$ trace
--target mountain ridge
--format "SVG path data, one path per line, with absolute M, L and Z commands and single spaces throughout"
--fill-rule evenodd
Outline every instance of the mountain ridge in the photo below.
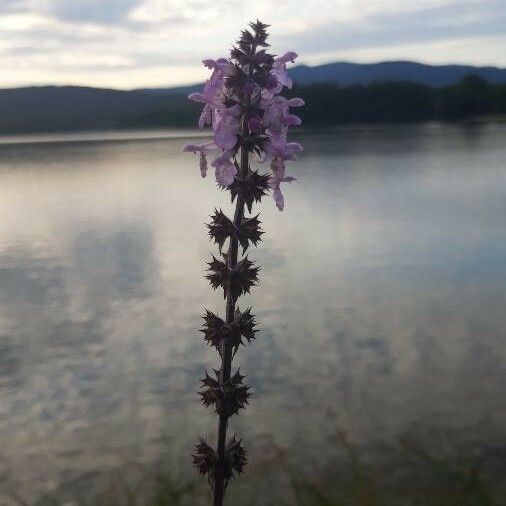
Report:
M 376 81 L 410 81 L 431 86 L 447 86 L 455 84 L 463 77 L 470 74 L 478 75 L 493 84 L 498 83 L 506 83 L 506 68 L 495 66 L 482 66 L 462 64 L 429 64 L 407 60 L 389 60 L 377 62 L 363 63 L 352 62 L 343 60 L 314 66 L 303 64 L 298 65 L 289 69 L 289 73 L 295 83 L 305 85 L 320 82 L 330 82 L 340 85 L 365 84 Z M 203 83 L 191 83 L 186 85 L 147 87 L 141 87 L 129 89 L 115 88 L 75 84 L 52 84 L 13 86 L 0 88 L 0 92 L 12 90 L 63 89 L 84 89 L 103 90 L 119 92 L 159 93 L 175 95 L 201 90 Z
M 337 62 L 312 67 L 300 65 L 291 70 L 291 77 L 300 84 L 311 84 L 315 82 L 326 81 L 334 82 L 341 85 L 364 84 L 374 81 L 410 81 L 430 86 L 446 86 L 455 84 L 466 75 L 475 74 L 486 79 L 493 84 L 506 82 L 506 69 L 492 66 L 479 66 L 456 64 L 431 65 L 417 62 L 401 60 L 397 61 L 387 61 L 371 63 Z
M 339 85 L 346 86 L 356 84 L 366 84 L 376 81 L 410 81 L 429 86 L 447 86 L 455 84 L 466 75 L 475 74 L 486 79 L 493 84 L 506 83 L 506 68 L 494 66 L 479 66 L 460 64 L 441 64 L 435 65 L 405 60 L 393 60 L 368 63 L 360 63 L 345 61 L 334 62 L 315 66 L 297 65 L 289 70 L 290 75 L 296 83 L 306 85 L 321 82 L 332 82 Z M 203 84 L 190 84 L 176 87 L 139 88 L 135 91 L 166 93 L 172 94 L 179 93 L 190 93 L 199 89 Z

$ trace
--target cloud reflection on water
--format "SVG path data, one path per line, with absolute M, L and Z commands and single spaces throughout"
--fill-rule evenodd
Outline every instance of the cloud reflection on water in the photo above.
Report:
M 268 199 L 262 209 L 267 234 L 261 248 L 251 254 L 262 264 L 262 282 L 252 296 L 262 331 L 254 345 L 240 354 L 239 363 L 248 374 L 257 394 L 247 414 L 235 423 L 251 442 L 270 435 L 280 444 L 290 446 L 297 436 L 301 452 L 326 446 L 326 438 L 338 425 L 364 444 L 379 437 L 390 441 L 419 424 L 450 431 L 463 446 L 505 445 L 504 366 L 506 239 L 503 224 L 506 190 L 504 169 L 504 128 L 486 128 L 470 141 L 463 130 L 430 126 L 340 131 L 333 135 L 307 135 L 307 151 L 295 171 L 300 181 L 287 189 L 287 211 L 280 215 Z M 173 452 L 187 451 L 197 434 L 213 430 L 213 415 L 201 411 L 194 394 L 202 368 L 215 360 L 212 351 L 204 347 L 197 331 L 202 307 L 222 311 L 221 295 L 210 291 L 202 276 L 210 249 L 202 222 L 217 199 L 226 207 L 225 194 L 217 191 L 210 180 L 201 181 L 193 159 L 180 153 L 180 140 L 19 146 L 0 147 L 0 277 L 0 440 L 5 441 L 0 469 L 5 486 L 41 491 L 116 466 L 122 457 L 148 462 L 157 457 L 162 432 L 174 437 Z

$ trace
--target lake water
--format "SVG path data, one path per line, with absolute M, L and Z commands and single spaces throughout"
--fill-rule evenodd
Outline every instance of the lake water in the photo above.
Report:
M 241 349 L 236 359 L 254 387 L 253 403 L 233 424 L 257 456 L 273 442 L 277 447 L 326 460 L 330 436 L 344 430 L 360 447 L 430 434 L 449 447 L 486 463 L 506 449 L 506 124 L 459 126 L 434 125 L 357 128 L 299 135 L 306 149 L 291 171 L 299 180 L 286 187 L 286 210 L 279 214 L 269 196 L 260 207 L 266 240 L 249 254 L 262 265 L 261 283 L 242 304 L 253 304 L 261 330 L 252 346 Z M 195 394 L 204 367 L 218 364 L 214 352 L 205 346 L 198 331 L 203 307 L 223 313 L 223 298 L 202 277 L 212 248 L 203 223 L 216 205 L 231 210 L 226 194 L 215 187 L 212 176 L 201 180 L 194 155 L 181 153 L 185 133 L 166 134 L 102 134 L 1 139 L 0 149 L 0 490 L 21 492 L 27 497 L 91 482 L 128 460 L 153 463 L 167 443 L 173 456 L 187 455 L 198 434 L 215 434 L 215 416 L 203 412 Z

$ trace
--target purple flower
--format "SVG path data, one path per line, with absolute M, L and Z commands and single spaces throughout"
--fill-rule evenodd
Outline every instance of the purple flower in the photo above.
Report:
M 278 158 L 284 161 L 287 160 L 295 160 L 297 153 L 300 153 L 303 149 L 299 143 L 295 142 L 286 142 L 286 138 L 282 135 L 276 136 L 272 135 L 269 139 L 265 144 L 265 151 L 271 155 L 275 158 Z
M 304 100 L 298 97 L 294 97 L 296 98 L 288 99 L 288 101 L 287 102 L 289 107 L 301 107 L 305 105 L 305 104 Z
M 229 160 L 232 155 L 232 150 L 224 150 L 220 156 L 213 161 L 211 165 L 215 168 L 215 176 L 217 181 L 220 186 L 227 187 L 231 185 L 234 181 L 235 176 L 237 173 L 237 169 L 234 163 Z
M 292 82 L 291 78 L 287 75 L 286 63 L 290 61 L 293 62 L 297 58 L 297 54 L 294 52 L 288 52 L 283 55 L 274 59 L 274 62 L 272 67 L 271 74 L 275 76 L 279 84 L 288 88 L 292 88 Z
M 205 66 L 214 71 L 210 78 L 211 81 L 229 74 L 231 67 L 230 62 L 225 58 L 220 58 L 216 60 L 210 59 L 206 59 L 202 61 Z
M 284 197 L 282 193 L 280 185 L 284 182 L 291 182 L 297 179 L 294 177 L 285 175 L 285 167 L 284 160 L 280 157 L 275 157 L 271 163 L 272 176 L 270 177 L 269 184 L 273 191 L 273 197 L 275 201 L 277 208 L 282 212 L 284 208 Z
M 206 177 L 207 172 L 208 168 L 206 155 L 213 150 L 217 148 L 213 141 L 199 145 L 195 144 L 188 144 L 183 147 L 183 152 L 191 152 L 195 154 L 199 153 L 200 157 L 200 169 L 202 177 Z
M 286 137 L 282 135 L 279 136 L 271 136 L 265 144 L 265 151 L 273 157 L 271 164 L 272 175 L 270 179 L 270 185 L 273 191 L 273 197 L 279 210 L 282 211 L 284 207 L 284 198 L 280 186 L 282 182 L 292 182 L 296 178 L 285 175 L 285 160 L 295 160 L 297 156 L 303 149 L 299 143 L 293 142 L 286 142 Z
M 230 149 L 234 147 L 237 141 L 237 137 L 239 132 L 239 118 L 241 114 L 241 105 L 236 105 L 228 108 L 224 107 L 215 109 L 215 120 L 213 120 L 213 126 L 215 134 L 215 143 L 220 147 L 224 149 Z
M 207 124 L 211 124 L 212 120 L 212 112 L 214 108 L 222 104 L 222 98 L 224 87 L 224 79 L 230 66 L 229 62 L 225 58 L 221 58 L 215 61 L 210 59 L 202 61 L 205 66 L 213 70 L 211 77 L 206 83 L 204 87 L 203 93 L 196 92 L 189 95 L 188 99 L 205 104 L 202 112 L 198 121 L 198 126 L 201 131 Z
M 269 99 L 263 99 L 261 102 L 261 106 L 264 110 L 263 124 L 268 132 L 275 135 L 280 135 L 285 134 L 288 126 L 297 126 L 301 124 L 301 119 L 297 116 L 289 114 L 289 107 L 298 107 L 304 105 L 304 101 L 299 98 L 295 98 L 289 100 L 281 96 L 277 96 Z
M 292 177 L 285 176 L 285 161 L 295 159 L 302 148 L 300 144 L 287 141 L 289 127 L 301 125 L 301 118 L 291 113 L 290 108 L 304 106 L 304 101 L 299 98 L 288 99 L 280 95 L 284 87 L 291 88 L 292 82 L 287 72 L 287 64 L 298 58 L 295 52 L 287 52 L 275 58 L 267 50 L 265 26 L 258 22 L 250 25 L 255 35 L 247 30 L 243 31 L 238 46 L 232 49 L 229 59 L 223 58 L 202 60 L 204 65 L 212 72 L 201 93 L 192 93 L 189 98 L 204 105 L 197 125 L 202 129 L 207 125 L 211 125 L 214 137 L 212 142 L 201 145 L 187 145 L 184 150 L 199 153 L 201 174 L 205 176 L 208 166 L 206 155 L 214 148 L 222 151 L 212 162 L 218 184 L 227 188 L 233 183 L 239 167 L 235 159 L 239 150 L 245 150 L 261 163 L 271 160 L 271 184 L 276 204 L 280 210 L 285 206 L 280 188 L 281 183 L 293 181 Z M 251 64 L 255 68 L 251 73 Z

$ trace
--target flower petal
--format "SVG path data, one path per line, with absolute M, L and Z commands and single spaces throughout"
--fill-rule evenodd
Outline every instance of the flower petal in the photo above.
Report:
M 276 205 L 277 208 L 281 211 L 283 211 L 284 207 L 284 197 L 281 191 L 279 186 L 273 190 L 273 195 Z

